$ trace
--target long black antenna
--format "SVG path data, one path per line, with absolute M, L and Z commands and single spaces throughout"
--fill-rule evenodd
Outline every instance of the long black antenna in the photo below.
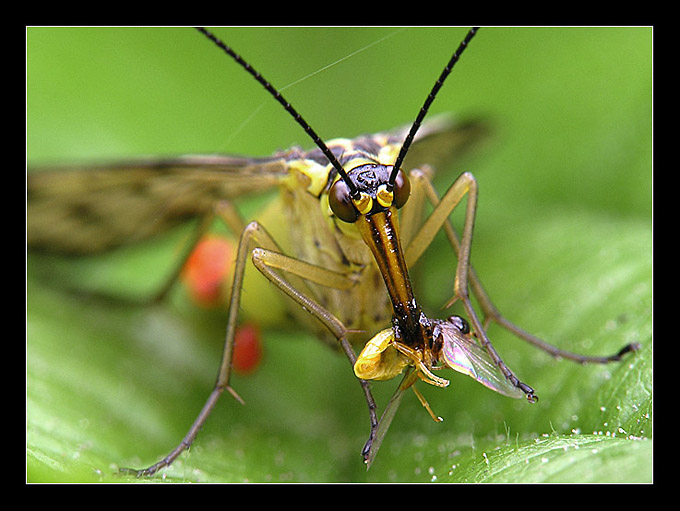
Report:
M 457 49 L 453 54 L 450 60 L 442 72 L 425 101 L 412 125 L 410 130 L 403 143 L 388 182 L 388 188 L 390 191 L 393 187 L 400 167 L 412 142 L 436 95 L 461 55 L 477 32 L 480 27 L 473 27 L 468 33 Z
M 277 89 L 273 86 L 257 71 L 240 56 L 213 34 L 203 27 L 195 27 L 199 31 L 230 56 L 260 83 L 293 117 L 325 155 L 347 185 L 351 196 L 356 198 L 360 195 L 354 183 L 349 178 L 344 169 L 335 156 L 311 127 L 293 107 L 281 94 Z

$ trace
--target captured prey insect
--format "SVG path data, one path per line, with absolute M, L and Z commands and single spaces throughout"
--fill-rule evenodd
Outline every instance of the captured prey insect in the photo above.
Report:
M 365 454 L 367 465 L 371 464 L 402 398 L 404 389 L 412 388 L 418 399 L 436 423 L 443 419 L 435 415 L 425 398 L 417 389 L 414 384 L 419 379 L 438 387 L 448 387 L 449 381 L 435 375 L 431 371 L 446 368 L 453 369 L 478 381 L 488 388 L 506 396 L 516 398 L 523 397 L 525 390 L 519 386 L 510 382 L 500 371 L 497 363 L 491 358 L 490 354 L 474 341 L 468 323 L 461 316 L 451 316 L 445 320 L 435 319 L 431 320 L 433 342 L 430 350 L 422 353 L 430 353 L 431 360 L 426 362 L 420 353 L 414 353 L 413 349 L 396 340 L 394 329 L 385 329 L 369 340 L 359 356 L 354 366 L 355 374 L 360 378 L 371 380 L 381 380 L 392 379 L 408 368 L 408 372 L 390 401 L 381 419 L 376 436 Z M 531 402 L 538 398 L 533 394 L 527 394 Z
M 232 346 L 244 269 L 248 259 L 271 281 L 299 305 L 294 312 L 301 317 L 312 317 L 316 333 L 340 346 L 354 365 L 357 361 L 352 345 L 362 346 L 369 335 L 392 323 L 391 333 L 380 347 L 379 367 L 390 369 L 394 377 L 404 368 L 408 372 L 379 422 L 368 384 L 362 381 L 371 417 L 371 431 L 364 450 L 365 460 L 372 460 L 404 390 L 421 378 L 428 383 L 445 383 L 431 372 L 443 366 L 458 368 L 496 390 L 514 389 L 511 394 L 536 398 L 532 388 L 518 380 L 493 349 L 468 297 L 468 286 L 480 301 L 484 318 L 496 321 L 520 336 L 557 355 L 581 361 L 616 361 L 630 346 L 613 356 L 600 359 L 567 354 L 545 345 L 508 323 L 498 314 L 481 287 L 469 261 L 477 193 L 476 182 L 470 173 L 459 177 L 441 199 L 432 193 L 426 146 L 464 140 L 474 126 L 453 127 L 438 123 L 422 125 L 429 103 L 421 111 L 411 129 L 353 139 L 323 142 L 263 78 L 214 37 L 209 36 L 266 87 L 305 129 L 320 148 L 312 151 L 291 150 L 266 159 L 207 157 L 148 160 L 29 175 L 28 244 L 49 247 L 75 252 L 108 248 L 121 242 L 138 240 L 191 214 L 210 218 L 216 214 L 241 235 L 231 299 L 224 353 L 216 386 L 182 443 L 158 463 L 135 474 L 148 475 L 171 463 L 193 440 L 223 391 L 235 393 L 230 384 Z M 463 321 L 430 319 L 422 310 L 411 289 L 408 272 L 440 229 L 444 229 L 458 256 L 455 296 L 465 307 L 473 336 Z M 263 225 L 252 223 L 242 226 L 223 202 L 251 190 L 276 186 L 280 188 L 282 209 L 291 220 L 288 247 L 280 247 L 278 233 L 268 233 Z M 110 197 L 118 193 L 131 201 L 137 198 L 155 206 L 140 210 L 130 202 L 118 201 L 109 212 L 98 209 L 97 195 Z M 466 197 L 466 219 L 460 242 L 447 221 L 451 212 Z M 475 33 L 473 29 L 453 57 L 429 98 L 434 96 Z M 421 225 L 414 199 L 426 196 L 436 209 Z M 54 210 L 68 200 L 59 191 L 78 190 L 61 222 L 55 222 Z M 383 354 L 396 360 L 395 365 L 381 358 Z M 397 208 L 401 208 L 401 225 L 397 225 Z M 48 216 L 53 226 L 40 222 Z M 198 233 L 208 224 L 202 221 Z M 114 221 L 116 230 L 105 222 Z M 421 147 L 423 159 L 416 157 Z M 60 232 L 53 225 L 64 225 Z M 401 169 L 410 169 L 409 177 Z

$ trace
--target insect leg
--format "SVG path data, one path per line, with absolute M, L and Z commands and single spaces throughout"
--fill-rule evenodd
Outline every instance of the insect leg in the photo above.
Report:
M 413 385 L 417 376 L 412 366 L 407 371 L 402 381 L 393 394 L 382 414 L 377 428 L 373 428 L 370 437 L 366 442 L 362 450 L 362 455 L 368 471 L 375 458 L 385 436 L 398 409 L 406 389 Z
M 183 243 L 180 254 L 171 270 L 165 277 L 161 285 L 150 296 L 132 297 L 123 297 L 110 295 L 104 292 L 79 289 L 75 288 L 66 288 L 69 292 L 92 299 L 102 300 L 123 305 L 144 306 L 162 302 L 171 290 L 175 283 L 177 283 L 187 261 L 203 237 L 210 228 L 215 218 L 219 217 L 236 236 L 243 231 L 245 225 L 238 212 L 230 201 L 220 201 L 209 211 L 200 216 L 197 223 L 187 239 Z
M 256 268 L 269 280 L 325 326 L 338 341 L 353 368 L 356 361 L 356 355 L 351 345 L 347 339 L 347 329 L 339 319 L 307 295 L 291 284 L 289 280 L 280 275 L 278 271 L 284 271 L 325 286 L 343 289 L 354 285 L 354 281 L 346 276 L 284 255 L 276 252 L 256 247 L 252 252 L 252 261 Z M 370 427 L 369 444 L 375 436 L 379 425 L 376 412 L 377 407 L 367 381 L 359 379 L 369 408 Z
M 417 389 L 415 384 L 419 376 L 415 366 L 410 366 L 385 408 L 382 414 L 377 428 L 366 442 L 362 450 L 362 455 L 369 470 L 376 457 L 378 451 L 394 417 L 406 390 L 411 387 L 422 406 L 426 409 L 435 422 L 440 422 L 444 419 L 436 415 L 423 395 Z
M 227 327 L 225 337 L 225 343 L 216 384 L 198 415 L 182 440 L 168 455 L 158 462 L 144 469 L 121 468 L 120 473 L 131 474 L 137 477 L 150 476 L 162 468 L 168 466 L 185 450 L 189 448 L 195 439 L 199 431 L 208 418 L 225 388 L 238 400 L 242 403 L 241 399 L 229 385 L 231 370 L 231 359 L 233 351 L 235 333 L 240 301 L 242 282 L 248 254 L 250 250 L 250 232 L 244 228 L 240 241 L 235 265 Z
M 418 390 L 414 384 L 411 388 L 415 394 L 421 404 L 428 412 L 432 419 L 436 422 L 441 422 L 444 420 L 438 416 L 434 413 L 426 399 Z
M 245 228 L 241 235 L 235 264 L 225 341 L 220 367 L 215 385 L 203 407 L 183 439 L 168 455 L 158 462 L 144 469 L 121 468 L 120 473 L 131 474 L 140 477 L 153 475 L 162 468 L 168 466 L 185 450 L 189 448 L 197 436 L 198 432 L 207 420 L 223 391 L 228 390 L 239 402 L 243 402 L 236 392 L 229 386 L 231 371 L 231 360 L 233 352 L 235 334 L 240 302 L 244 272 L 251 247 L 252 230 Z M 189 244 L 191 250 L 195 245 Z M 201 237 L 197 236 L 196 241 Z
M 437 202 L 433 202 L 434 209 L 406 249 L 405 256 L 408 265 L 415 263 L 429 245 L 439 229 L 446 224 L 451 225 L 448 221 L 450 215 L 464 197 L 466 197 L 466 208 L 462 239 L 458 245 L 456 252 L 458 259 L 454 287 L 455 299 L 461 300 L 474 330 L 477 334 L 480 343 L 485 349 L 508 381 L 526 394 L 529 401 L 533 402 L 537 399 L 532 388 L 519 380 L 503 361 L 493 347 L 475 310 L 470 300 L 469 293 L 468 278 L 470 271 L 470 253 L 477 200 L 477 183 L 472 174 L 466 172 L 460 175 L 450 187 L 443 197 Z M 411 172 L 417 181 L 429 183 L 423 173 Z
M 422 354 L 417 350 L 408 346 L 398 342 L 394 342 L 393 347 L 411 359 L 414 365 L 418 369 L 417 373 L 420 379 L 431 385 L 443 388 L 448 386 L 450 382 L 443 378 L 437 376 L 432 373 L 423 359 Z
M 635 343 L 628 344 L 614 354 L 607 356 L 592 356 L 579 354 L 560 349 L 529 333 L 503 317 L 491 300 L 474 269 L 471 263 L 469 265 L 468 280 L 473 293 L 477 300 L 484 316 L 484 327 L 486 328 L 489 322 L 493 321 L 520 339 L 525 341 L 557 358 L 563 358 L 583 364 L 592 363 L 606 363 L 618 361 L 627 353 L 639 349 L 639 344 Z M 440 201 L 439 196 L 431 182 L 429 172 L 418 170 L 414 170 L 411 174 L 411 181 L 414 188 L 422 188 L 433 207 L 437 207 Z M 461 243 L 450 220 L 448 218 L 443 226 L 448 239 L 457 257 L 461 249 Z M 407 252 L 407 261 L 409 265 L 414 263 L 421 254 L 425 247 L 419 245 L 411 252 L 412 262 Z
M 223 223 L 224 222 L 232 233 L 236 236 L 244 230 L 245 225 L 240 215 L 232 203 L 228 201 L 219 201 L 210 212 L 203 215 L 196 226 L 190 237 L 183 246 L 181 256 L 177 258 L 175 265 L 172 270 L 165 279 L 164 283 L 151 297 L 149 302 L 154 303 L 161 302 L 167 295 L 179 278 L 182 271 L 188 259 L 204 235 L 208 230 L 217 215 Z
M 355 283 L 348 277 L 280 254 L 278 245 L 262 226 L 256 222 L 251 222 L 244 229 L 241 235 L 236 259 L 225 339 L 220 366 L 215 385 L 199 414 L 182 440 L 167 456 L 155 464 L 141 470 L 121 468 L 122 473 L 132 474 L 139 477 L 152 475 L 162 468 L 170 465 L 182 452 L 190 447 L 202 426 L 204 425 L 222 393 L 226 390 L 242 403 L 242 400 L 230 385 L 232 368 L 231 364 L 244 275 L 249 254 L 254 265 L 273 283 L 325 325 L 338 340 L 353 366 L 356 356 L 346 337 L 347 331 L 342 323 L 330 313 L 292 285 L 289 281 L 277 273 L 278 268 L 289 272 L 296 276 L 332 287 L 348 288 Z M 371 423 L 371 437 L 376 433 L 377 425 L 376 406 L 367 382 L 360 380 L 369 408 Z

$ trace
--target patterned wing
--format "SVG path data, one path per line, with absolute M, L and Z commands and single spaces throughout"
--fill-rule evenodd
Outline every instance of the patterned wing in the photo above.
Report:
M 249 158 L 226 156 L 188 156 L 164 159 L 143 158 L 110 164 L 84 165 L 30 169 L 27 175 L 27 244 L 30 249 L 76 255 L 92 254 L 151 237 L 189 218 L 205 214 L 218 201 L 277 186 L 288 173 L 290 162 L 307 158 L 325 166 L 328 162 L 318 149 L 304 153 L 295 148 L 268 158 Z M 441 116 L 423 124 L 406 159 L 407 168 L 414 168 L 425 163 L 438 167 L 482 137 L 485 132 L 483 124 L 477 121 L 460 124 L 453 123 L 450 117 Z M 390 132 L 360 137 L 331 148 L 340 156 L 349 147 L 377 155 L 383 146 L 390 144 L 397 153 L 409 127 L 404 127 Z
M 140 159 L 115 164 L 85 165 L 30 169 L 27 175 L 27 245 L 31 249 L 76 255 L 90 254 L 144 239 L 163 231 L 188 218 L 206 213 L 219 199 L 227 199 L 276 186 L 281 178 L 287 174 L 287 154 L 273 157 L 258 159 L 223 156 L 192 156 L 164 159 Z

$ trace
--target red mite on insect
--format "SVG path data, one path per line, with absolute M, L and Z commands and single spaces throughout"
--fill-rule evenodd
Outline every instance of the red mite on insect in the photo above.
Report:
M 234 241 L 224 236 L 216 234 L 211 234 L 203 237 L 198 243 L 184 265 L 180 278 L 184 284 L 193 302 L 200 307 L 214 309 L 227 307 L 236 248 Z M 262 359 L 263 354 L 260 330 L 256 324 L 251 322 L 239 325 L 235 334 L 234 351 L 231 365 L 238 374 L 250 374 L 256 371 Z

